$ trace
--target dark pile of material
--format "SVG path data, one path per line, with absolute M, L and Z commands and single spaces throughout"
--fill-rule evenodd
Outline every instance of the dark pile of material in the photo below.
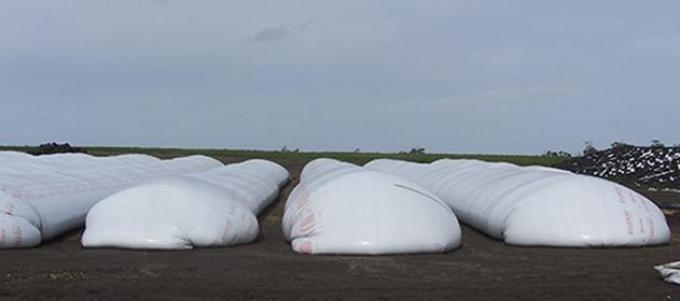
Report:
M 572 158 L 559 163 L 555 167 L 572 171 L 576 173 L 592 175 L 613 180 L 620 182 L 660 189 L 680 189 L 680 147 L 667 147 L 659 145 L 651 146 L 637 146 L 622 144 L 618 144 L 609 149 L 598 151 L 579 157 Z
M 76 147 L 72 147 L 69 143 L 60 144 L 58 143 L 52 142 L 50 143 L 42 144 L 34 151 L 29 152 L 34 155 L 42 155 L 60 153 L 86 153 L 85 149 Z

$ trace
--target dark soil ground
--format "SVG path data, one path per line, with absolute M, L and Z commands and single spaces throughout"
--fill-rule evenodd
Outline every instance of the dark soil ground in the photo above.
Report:
M 186 251 L 136 251 L 112 249 L 84 249 L 80 247 L 80 231 L 76 231 L 34 249 L 0 251 L 0 300 L 67 299 L 102 300 L 120 299 L 192 300 L 289 299 L 316 300 L 394 299 L 429 300 L 435 299 L 479 300 L 680 300 L 680 287 L 664 283 L 653 269 L 654 265 L 680 260 L 680 217 L 668 217 L 673 235 L 671 245 L 657 247 L 622 249 L 574 249 L 509 247 L 467 227 L 463 226 L 463 247 L 448 254 L 368 257 L 350 256 L 306 256 L 294 254 L 283 238 L 280 228 L 281 208 L 292 183 L 283 192 L 281 198 L 261 216 L 263 235 L 258 242 L 244 246 Z M 296 177 L 303 162 L 289 162 L 287 166 Z M 675 195 L 663 195 L 667 200 Z

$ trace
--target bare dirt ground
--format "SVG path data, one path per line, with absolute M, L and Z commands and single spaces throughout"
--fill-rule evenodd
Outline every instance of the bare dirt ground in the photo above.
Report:
M 244 246 L 183 251 L 136 251 L 112 249 L 84 249 L 80 247 L 80 231 L 76 231 L 34 249 L 0 251 L 0 300 L 66 299 L 107 300 L 154 299 L 158 300 L 287 299 L 316 300 L 396 299 L 513 300 L 680 300 L 680 287 L 664 283 L 653 269 L 653 265 L 680 260 L 680 217 L 668 218 L 674 238 L 669 246 L 625 249 L 569 249 L 512 247 L 496 241 L 468 227 L 463 227 L 463 247 L 448 254 L 368 257 L 350 256 L 304 256 L 293 253 L 283 238 L 280 228 L 281 206 L 294 182 L 286 188 L 277 202 L 261 216 L 263 237 L 255 243 Z M 302 162 L 286 164 L 295 177 L 299 172 Z

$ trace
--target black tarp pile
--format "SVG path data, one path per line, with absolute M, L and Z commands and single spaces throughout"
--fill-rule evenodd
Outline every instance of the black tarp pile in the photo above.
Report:
M 48 143 L 42 144 L 34 151 L 29 152 L 34 155 L 44 155 L 48 154 L 67 153 L 86 153 L 86 150 L 82 148 L 72 146 L 68 143 L 59 144 L 61 143 L 50 142 L 52 143 Z
M 555 167 L 571 171 L 576 173 L 592 175 L 625 183 L 660 189 L 680 189 L 680 147 L 667 147 L 659 145 L 651 146 L 636 146 L 624 144 L 618 144 L 609 149 L 599 151 L 586 155 L 569 159 L 557 164 Z

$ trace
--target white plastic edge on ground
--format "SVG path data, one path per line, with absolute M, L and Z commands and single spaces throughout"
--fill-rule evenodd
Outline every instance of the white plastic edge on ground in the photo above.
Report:
M 674 262 L 662 265 L 655 266 L 654 269 L 658 271 L 661 276 L 666 282 L 680 285 L 680 261 Z
M 112 195 L 97 203 L 89 212 L 86 219 L 86 227 L 81 241 L 84 247 L 111 247 L 145 249 L 190 249 L 196 247 L 228 246 L 252 242 L 257 238 L 259 231 L 257 215 L 279 195 L 279 189 L 289 181 L 289 174 L 284 168 L 273 162 L 257 159 L 229 165 L 198 173 L 163 178 L 140 184 Z
M 126 155 L 107 157 L 96 157 L 84 154 L 64 154 L 36 156 L 15 152 L 0 152 L 0 248 L 13 248 L 32 247 L 72 229 L 82 226 L 87 212 L 94 203 L 111 194 L 141 181 L 156 177 L 196 172 L 223 166 L 219 161 L 203 156 L 196 156 L 167 160 L 161 160 L 147 155 Z
M 461 240 L 461 230 L 455 215 L 445 203 L 422 187 L 399 177 L 331 159 L 316 159 L 305 166 L 300 177 L 300 183 L 293 189 L 285 205 L 282 226 L 285 238 L 290 241 L 295 252 L 306 254 L 366 254 L 371 255 L 384 254 L 444 252 L 459 247 Z
M 615 247 L 665 244 L 670 241 L 670 231 L 662 211 L 651 201 L 633 190 L 607 180 L 544 167 L 522 167 L 507 163 L 490 163 L 474 160 L 458 160 L 442 159 L 429 164 L 421 164 L 395 160 L 379 159 L 366 164 L 365 168 L 390 173 L 415 182 L 430 190 L 448 204 L 463 222 L 491 236 L 513 245 L 573 247 L 595 247 L 600 246 Z

